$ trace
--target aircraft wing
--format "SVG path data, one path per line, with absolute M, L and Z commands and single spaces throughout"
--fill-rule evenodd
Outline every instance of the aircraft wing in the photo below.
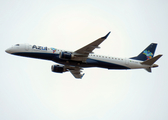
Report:
M 65 65 L 66 69 L 68 69 L 75 78 L 77 78 L 81 79 L 83 77 L 84 73 L 83 74 L 81 70 L 84 70 L 82 68 L 74 66 L 75 67 L 71 66 L 66 66 Z
M 75 56 L 86 57 L 90 54 L 88 53 L 94 53 L 92 52 L 95 48 L 99 48 L 99 44 L 100 44 L 107 38 L 110 33 L 110 31 L 108 34 L 103 37 L 100 38 L 85 46 L 79 49 L 74 52 L 75 54 Z

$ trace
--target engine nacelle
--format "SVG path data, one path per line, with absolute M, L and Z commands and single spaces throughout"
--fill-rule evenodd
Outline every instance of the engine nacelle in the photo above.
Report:
M 66 52 L 61 52 L 59 56 L 59 58 L 67 60 L 71 60 L 73 56 L 72 53 Z
M 56 65 L 52 65 L 51 68 L 52 72 L 62 73 L 66 71 L 66 70 L 64 66 Z

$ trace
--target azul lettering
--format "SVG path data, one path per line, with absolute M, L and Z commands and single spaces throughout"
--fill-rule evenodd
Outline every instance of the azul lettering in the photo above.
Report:
M 37 49 L 37 47 L 38 46 L 34 45 L 33 44 L 32 49 Z
M 33 45 L 32 48 L 33 49 L 43 50 L 47 50 L 47 47 L 45 47 Z

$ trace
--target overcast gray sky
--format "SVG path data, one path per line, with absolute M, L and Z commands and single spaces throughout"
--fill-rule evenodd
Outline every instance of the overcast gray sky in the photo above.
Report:
M 167 56 L 168 22 L 168 1 L 164 0 L 113 0 L 94 0 L 72 1 L 64 0 L 60 1 L 54 0 L 33 0 L 25 1 L 1 0 L 0 5 L 0 43 L 1 47 L 0 52 L 1 56 L 0 63 L 0 120 L 47 120 L 45 119 L 53 120 L 94 120 L 127 120 L 168 120 L 168 92 Z M 153 42 L 158 43 L 155 55 L 160 54 L 164 55 L 156 62 L 160 67 L 153 69 L 153 73 L 149 73 L 144 70 L 109 70 L 97 68 L 92 68 L 84 69 L 85 74 L 82 80 L 77 80 L 69 73 L 58 74 L 51 72 L 51 65 L 57 64 L 53 62 L 15 56 L 5 53 L 5 49 L 17 43 L 26 43 L 71 50 L 76 50 L 108 33 L 110 30 L 111 32 L 108 38 L 100 45 L 101 49 L 95 50 L 95 54 L 101 54 L 119 57 L 130 57 L 138 55 L 143 49 Z

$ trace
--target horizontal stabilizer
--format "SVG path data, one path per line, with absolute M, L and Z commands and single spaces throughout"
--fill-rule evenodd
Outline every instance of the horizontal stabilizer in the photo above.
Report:
M 141 64 L 150 65 L 151 65 L 159 59 L 162 55 L 158 55 L 154 57 L 141 63 Z
M 151 67 L 149 67 L 144 69 L 147 70 L 145 71 L 152 72 Z

